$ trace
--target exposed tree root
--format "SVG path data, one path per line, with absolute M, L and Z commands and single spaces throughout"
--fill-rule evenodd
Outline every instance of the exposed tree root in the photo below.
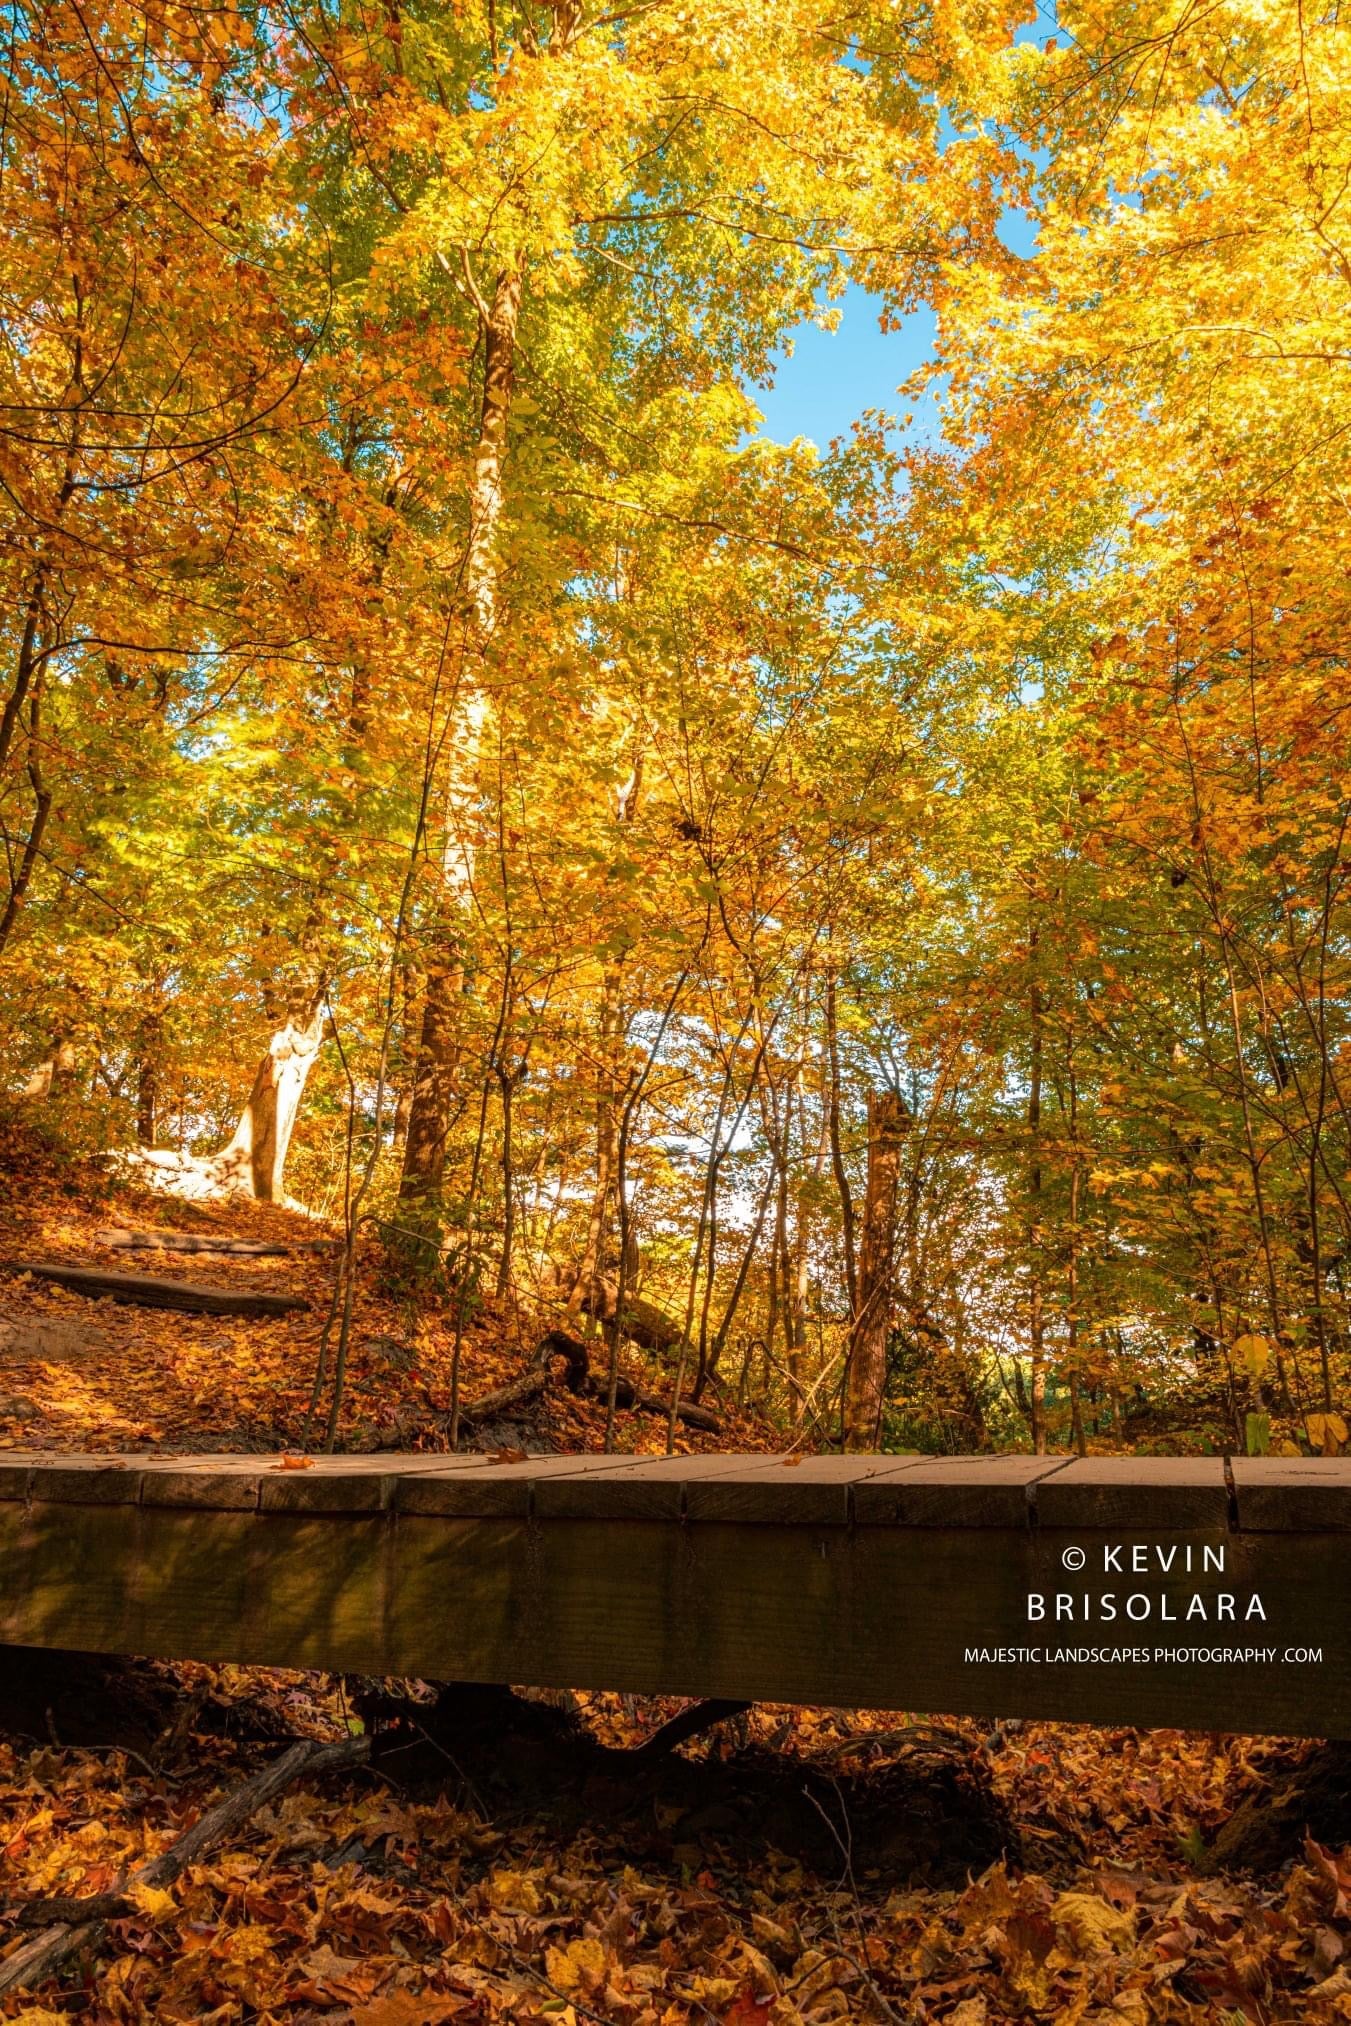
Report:
M 249 1160 L 229 1149 L 207 1156 L 184 1154 L 172 1150 L 130 1147 L 112 1151 L 102 1158 L 112 1173 L 156 1193 L 190 1204 L 224 1204 L 257 1201 Z M 276 1199 L 276 1205 L 314 1221 L 324 1221 L 304 1204 L 288 1195 Z
M 551 1381 L 554 1361 L 561 1358 L 566 1364 L 564 1382 L 574 1394 L 599 1398 L 606 1391 L 608 1382 L 591 1374 L 586 1344 L 557 1327 L 548 1332 L 537 1347 L 530 1367 L 522 1377 L 466 1406 L 461 1413 L 461 1423 L 470 1426 L 497 1419 L 543 1395 Z M 668 1417 L 671 1403 L 634 1385 L 626 1376 L 620 1374 L 616 1386 L 616 1405 Z M 721 1422 L 715 1414 L 691 1401 L 682 1399 L 675 1412 L 685 1424 L 713 1433 L 721 1432 Z
M 681 1326 L 656 1305 L 626 1291 L 622 1324 L 623 1333 L 642 1348 L 655 1351 L 667 1351 L 675 1348 L 681 1340 Z M 595 1295 L 588 1293 L 583 1295 L 580 1305 L 584 1313 L 596 1315 L 602 1322 L 614 1321 L 619 1290 L 613 1282 L 604 1281 Z
M 858 1870 L 879 1865 L 897 1885 L 914 1880 L 958 1885 L 1002 1856 L 1019 1857 L 1018 1836 L 991 1782 L 985 1755 L 960 1740 L 899 1750 L 884 1764 L 863 1770 L 754 1747 L 701 1761 L 685 1757 L 674 1747 L 743 1709 L 741 1704 L 700 1703 L 684 1711 L 633 1751 L 603 1747 L 572 1715 L 493 1686 L 445 1686 L 433 1702 L 365 1695 L 356 1702 L 373 1733 L 372 1764 L 402 1784 L 461 1792 L 501 1817 L 548 1812 L 570 1826 L 619 1815 L 630 1825 L 633 1850 L 656 1861 L 699 1861 L 704 1850 L 755 1866 L 771 1844 L 824 1876 L 839 1876 L 842 1837 Z
M 624 1755 L 636 1766 L 652 1763 L 673 1751 L 678 1745 L 704 1733 L 722 1722 L 748 1712 L 753 1705 L 748 1702 L 709 1698 L 692 1704 L 672 1718 L 641 1744 Z

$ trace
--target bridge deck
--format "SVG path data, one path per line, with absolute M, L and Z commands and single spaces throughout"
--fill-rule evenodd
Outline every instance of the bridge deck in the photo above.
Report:
M 621 1457 L 344 1456 L 293 1469 L 274 1456 L 0 1455 L 0 1639 L 10 1643 L 436 1678 L 1313 1735 L 1351 1737 L 1351 1462 L 1286 1460 L 700 1456 L 641 1460 Z

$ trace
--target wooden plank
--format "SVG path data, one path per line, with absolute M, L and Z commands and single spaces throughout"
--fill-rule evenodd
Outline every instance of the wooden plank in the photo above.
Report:
M 393 1575 L 386 1597 L 387 1663 L 383 1671 L 435 1680 L 553 1686 L 535 1676 L 552 1671 L 543 1654 L 551 1623 L 539 1550 L 540 1534 L 571 1534 L 570 1525 L 537 1530 L 525 1516 L 460 1517 L 398 1511 L 385 1522 L 394 1532 Z M 607 1529 L 608 1553 L 615 1555 L 613 1528 Z M 417 1666 L 403 1665 L 417 1655 Z
M 32 1471 L 25 1496 L 29 1502 L 78 1505 L 136 1505 L 139 1501 L 141 1472 L 135 1459 L 106 1456 L 68 1461 L 57 1457 L 46 1457 Z
M 0 1501 L 24 1501 L 27 1497 L 34 1470 L 44 1461 L 51 1461 L 51 1457 L 38 1452 L 13 1450 L 0 1453 Z
M 1067 1459 L 1058 1457 L 1013 1456 L 928 1458 L 905 1469 L 860 1483 L 853 1492 L 854 1517 L 860 1525 L 884 1524 L 923 1527 L 1021 1528 L 1030 1525 L 1032 1489 L 1067 1466 Z
M 304 1297 L 263 1291 L 247 1291 L 167 1279 L 156 1276 L 73 1267 L 57 1262 L 0 1259 L 0 1272 L 37 1277 L 92 1299 L 108 1298 L 125 1305 L 156 1307 L 192 1313 L 250 1316 L 282 1316 L 309 1306 Z
M 265 1512 L 361 1513 L 381 1510 L 388 1504 L 406 1459 L 388 1451 L 370 1455 L 285 1456 L 267 1459 L 260 1475 L 260 1509 Z M 429 1467 L 435 1467 L 435 1459 L 428 1459 Z
M 32 1646 L 107 1652 L 155 1651 L 141 1648 L 134 1587 L 141 1562 L 132 1549 L 141 1510 L 134 1504 L 52 1503 L 8 1504 L 0 1512 L 0 1538 L 5 1542 L 5 1572 L 0 1620 L 6 1642 Z M 182 1631 L 172 1616 L 157 1626 L 162 1639 L 178 1643 Z
M 1297 1531 L 1342 1533 L 1351 1531 L 1351 1459 L 1290 1459 L 1269 1457 L 1232 1459 L 1239 1528 L 1263 1531 Z
M 238 1239 L 223 1233 L 193 1233 L 164 1229 L 106 1227 L 94 1231 L 94 1242 L 113 1250 L 147 1251 L 251 1258 L 286 1257 L 301 1253 L 315 1253 L 333 1250 L 342 1243 L 339 1239 L 263 1241 Z
M 409 1671 L 388 1665 L 385 1617 L 395 1536 L 384 1513 L 309 1514 L 263 1511 L 251 1519 L 247 1554 L 248 1594 L 237 1644 L 241 1661 L 329 1670 L 380 1673 Z M 279 1662 L 280 1653 L 294 1657 Z
M 423 1474 L 466 1467 L 483 1459 L 457 1455 L 414 1457 L 386 1451 L 375 1455 L 309 1457 L 303 1469 L 289 1466 L 283 1455 L 180 1457 L 146 1459 L 142 1479 L 142 1500 L 145 1504 L 195 1506 L 210 1509 L 358 1512 L 383 1509 L 391 1500 L 396 1483 L 411 1463 Z
M 0 1632 L 9 1642 L 446 1678 L 958 1712 L 1351 1736 L 1351 1562 L 1336 1531 L 1174 1529 L 1126 1527 L 1027 1525 L 1027 1486 L 1042 1494 L 1065 1459 L 820 1459 L 797 1495 L 805 1512 L 819 1489 L 892 1504 L 912 1485 L 925 1518 L 856 1524 L 794 1520 L 612 1518 L 626 1485 L 743 1492 L 765 1482 L 777 1503 L 800 1470 L 765 1459 L 535 1458 L 498 1466 L 475 1457 L 326 1458 L 286 1477 L 324 1482 L 347 1498 L 394 1481 L 392 1510 L 234 1511 L 160 1502 L 165 1477 L 266 1482 L 271 1458 L 190 1458 L 52 1458 L 10 1459 L 25 1482 L 56 1470 L 140 1487 L 142 1503 L 18 1497 L 0 1503 Z M 1342 1495 L 1343 1473 L 1292 1464 L 1289 1483 L 1249 1484 L 1266 1497 Z M 404 1509 L 407 1495 L 512 1498 L 517 1512 L 479 1517 Z M 594 1498 L 590 1517 L 542 1514 L 538 1498 L 564 1486 Z M 1220 1616 L 1222 1596 L 1262 1598 L 1264 1617 Z M 967 1526 L 934 1525 L 932 1500 L 976 1516 Z M 1009 1496 L 1014 1525 L 992 1525 L 994 1490 Z M 1132 1594 L 1148 1606 L 1142 1623 L 1125 1606 Z M 1316 1662 L 1286 1656 L 1316 1648 Z
M 745 1457 L 721 1472 L 691 1486 L 687 1501 L 688 1518 L 702 1522 L 739 1521 L 756 1525 L 848 1525 L 852 1517 L 852 1498 L 861 1484 L 889 1479 L 916 1466 L 916 1457 L 854 1454 L 845 1456 L 817 1456 Z
M 1034 1484 L 1034 1510 L 1038 1525 L 1062 1528 L 1199 1530 L 1223 1533 L 1228 1525 L 1228 1491 L 1222 1458 L 1078 1458 Z
M 168 1633 L 187 1656 L 210 1661 L 242 1661 L 245 1656 L 245 1634 L 258 1572 L 254 1554 L 260 1526 L 254 1512 L 146 1505 L 137 1514 L 117 1513 L 117 1533 L 102 1550 L 118 1569 L 129 1600 L 133 1652 L 156 1654 Z
M 400 1511 L 451 1517 L 478 1518 L 529 1518 L 533 1510 L 536 1488 L 555 1475 L 601 1474 L 621 1469 L 636 1461 L 631 1456 L 530 1456 L 518 1462 L 497 1463 L 484 1456 L 466 1460 L 470 1466 L 453 1472 L 413 1469 L 401 1472 L 394 1500 Z
M 595 1460 L 576 1459 L 584 1467 L 536 1477 L 531 1508 L 535 1519 L 666 1519 L 677 1522 L 683 1517 L 688 1488 L 727 1471 L 732 1460 L 722 1455 L 600 1459 L 608 1467 L 598 1468 Z
M 157 1457 L 143 1459 L 140 1481 L 140 1496 L 143 1507 L 176 1507 L 201 1510 L 256 1511 L 260 1501 L 262 1471 L 270 1459 L 254 1456 L 209 1455 L 205 1456 Z
M 784 1528 L 716 1522 L 683 1530 L 664 1521 L 629 1521 L 618 1544 L 612 1524 L 585 1520 L 542 1526 L 494 1524 L 490 1555 L 479 1553 L 475 1523 L 457 1522 L 453 1540 L 415 1548 L 415 1561 L 441 1560 L 436 1581 L 399 1602 L 405 1562 L 400 1554 L 388 1659 L 391 1670 L 474 1680 L 507 1678 L 542 1686 L 592 1687 L 994 1716 L 1014 1712 L 1065 1719 L 1333 1735 L 1351 1733 L 1351 1588 L 1346 1567 L 1320 1577 L 1275 1537 L 1243 1543 L 1245 1562 L 1225 1571 L 1240 1592 L 1255 1581 L 1265 1587 L 1270 1618 L 1255 1630 L 1176 1624 L 1034 1631 L 1027 1622 L 1027 1594 L 1058 1576 L 1031 1529 Z M 1285 1665 L 1280 1654 L 1293 1640 L 1309 1640 L 1325 1652 L 1317 1666 Z M 1236 1664 L 1224 1656 L 1235 1646 L 1268 1649 L 1277 1657 Z M 1180 1662 L 1153 1659 L 1161 1640 L 1185 1655 Z M 405 1532 L 435 1524 L 417 1516 L 397 1522 Z

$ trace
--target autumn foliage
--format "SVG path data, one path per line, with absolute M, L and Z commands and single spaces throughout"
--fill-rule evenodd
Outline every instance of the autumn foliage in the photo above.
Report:
M 4 635 L 0 684 L 0 1024 L 11 1115 L 73 1158 L 141 1150 L 143 1177 L 308 1203 L 384 1249 L 390 1280 L 476 1315 L 483 1301 L 656 1303 L 671 1320 L 667 1377 L 812 1436 L 955 1449 L 1011 1444 L 1335 1451 L 1346 1440 L 1348 1169 L 1344 738 L 1346 33 L 1336 20 L 1234 1 L 1177 19 L 1142 0 L 1032 31 L 1016 5 L 637 7 L 353 5 L 336 8 L 18 7 L 5 57 L 0 470 Z M 804 318 L 828 322 L 849 283 L 870 290 L 885 326 L 932 305 L 941 437 L 871 412 L 827 450 L 753 434 L 755 392 Z

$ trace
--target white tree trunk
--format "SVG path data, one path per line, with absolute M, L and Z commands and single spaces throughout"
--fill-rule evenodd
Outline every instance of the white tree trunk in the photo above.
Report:
M 308 1077 L 323 1041 L 325 1028 L 324 1000 L 322 988 L 306 1003 L 288 1013 L 287 1019 L 272 1035 L 268 1050 L 260 1062 L 250 1094 L 233 1137 L 213 1162 L 225 1186 L 243 1187 L 259 1201 L 281 1201 L 284 1195 L 283 1176 L 289 1145 Z

